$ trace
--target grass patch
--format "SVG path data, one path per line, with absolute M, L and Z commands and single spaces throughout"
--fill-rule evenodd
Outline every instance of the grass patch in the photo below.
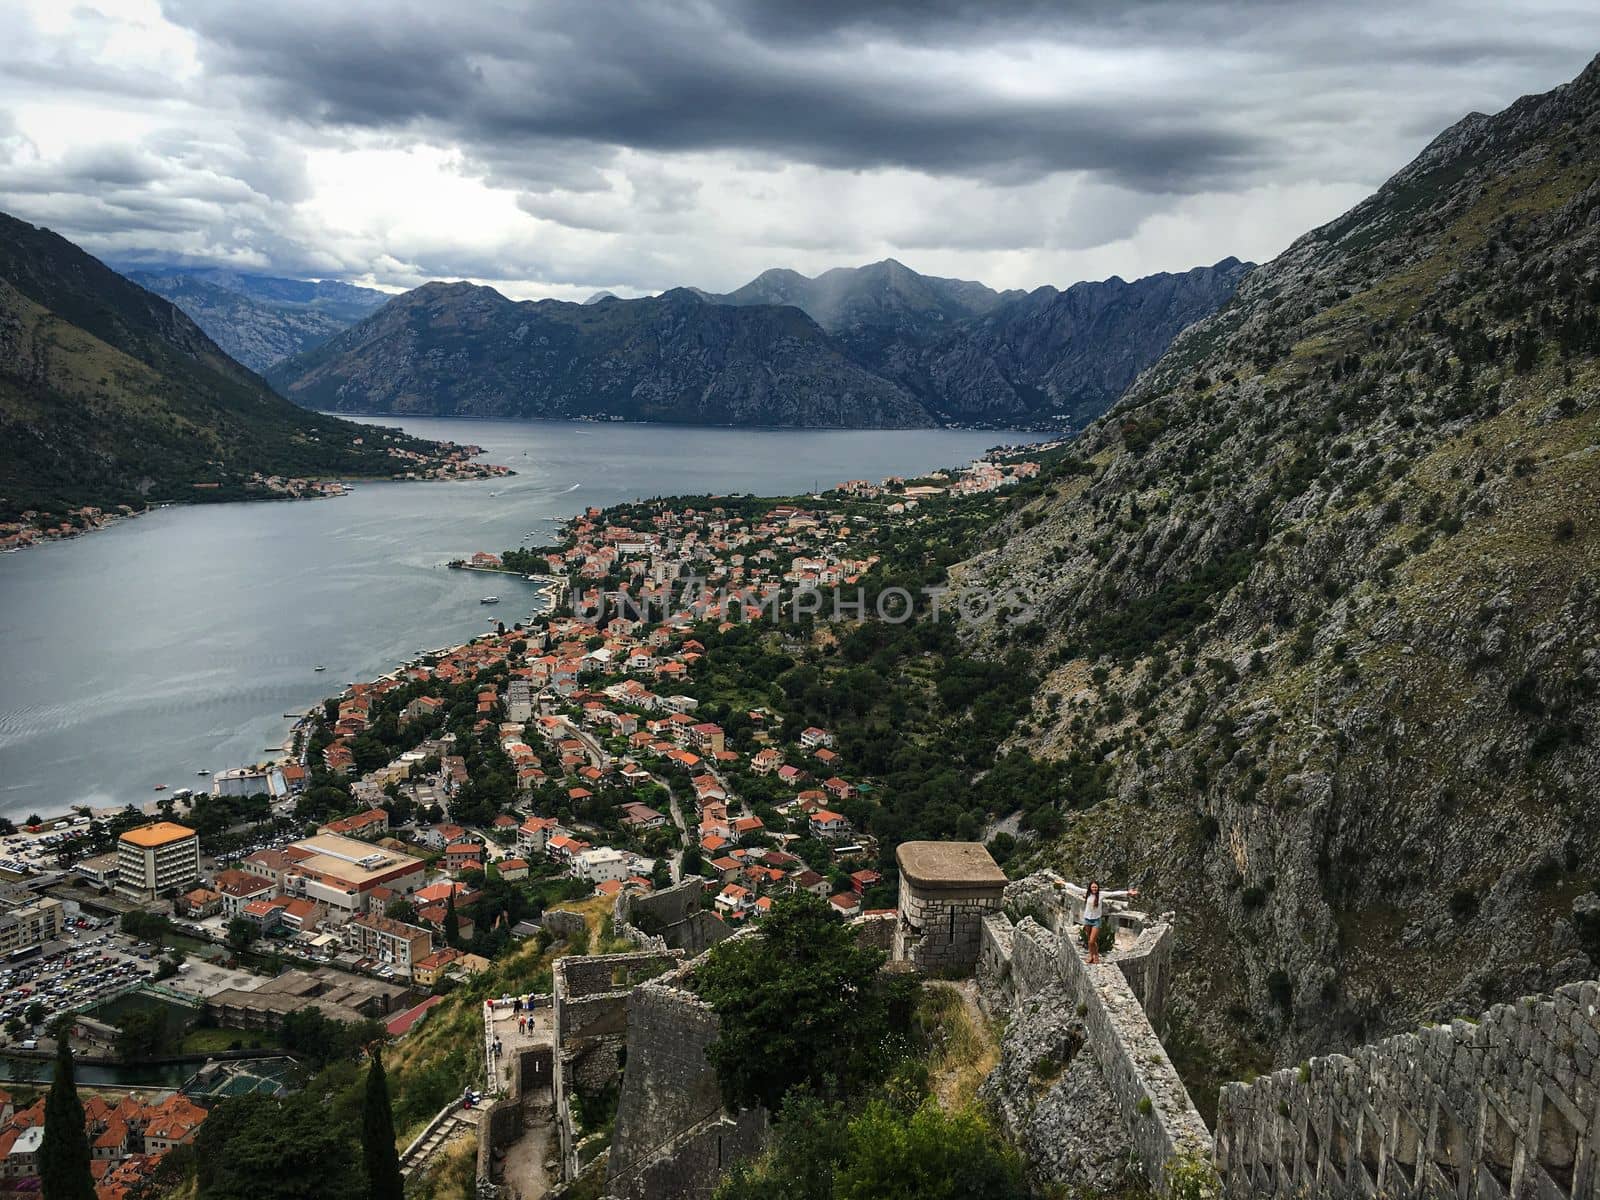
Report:
M 999 1044 L 987 1021 L 977 1014 L 957 986 L 931 981 L 925 986 L 916 1014 L 917 1027 L 928 1045 L 929 1089 L 946 1112 L 955 1112 L 971 1104 L 975 1099 L 979 1086 L 999 1061 Z
M 279 1048 L 276 1039 L 259 1031 L 219 1028 L 194 1028 L 184 1036 L 179 1048 L 179 1053 L 214 1053 L 237 1049 L 258 1049 L 269 1050 Z

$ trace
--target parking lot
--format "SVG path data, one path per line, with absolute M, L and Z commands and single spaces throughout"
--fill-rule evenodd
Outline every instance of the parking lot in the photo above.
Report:
M 48 945 L 37 955 L 0 969 L 0 1024 L 17 1042 L 33 1039 L 57 1014 L 83 1009 L 146 980 L 155 971 L 154 960 L 146 961 L 112 934 L 108 926 L 95 929 L 73 926 L 70 932 L 76 935 Z M 41 1019 L 29 1023 L 30 1011 Z M 42 1006 L 42 1014 L 32 1006 Z

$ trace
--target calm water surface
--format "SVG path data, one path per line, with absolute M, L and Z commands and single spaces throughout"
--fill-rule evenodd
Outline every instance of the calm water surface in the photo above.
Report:
M 0 557 L 0 815 L 63 812 L 70 804 L 146 803 L 157 784 L 192 788 L 208 772 L 257 761 L 283 742 L 290 723 L 283 714 L 301 711 L 350 681 L 379 675 L 418 650 L 459 642 L 485 628 L 488 615 L 511 622 L 536 607 L 530 583 L 443 568 L 451 557 L 550 539 L 557 521 L 585 508 L 643 497 L 700 492 L 793 493 L 854 478 L 874 479 L 963 463 L 996 443 L 1029 440 L 1033 435 L 951 431 L 791 431 L 700 429 L 648 425 L 391 419 L 417 435 L 483 445 L 488 460 L 513 467 L 515 478 L 464 483 L 363 483 L 348 497 L 321 501 L 229 504 L 166 509 L 72 541 Z M 501 596 L 495 608 L 477 603 L 489 589 Z

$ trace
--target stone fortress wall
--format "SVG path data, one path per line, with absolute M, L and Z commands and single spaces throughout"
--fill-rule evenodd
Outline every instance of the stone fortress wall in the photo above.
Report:
M 892 949 L 892 957 L 935 975 L 975 974 L 983 1004 L 1025 1035 L 1035 1025 L 1057 1043 L 1075 1041 L 1087 1054 L 1071 1085 L 1119 1125 L 1138 1164 L 1158 1193 L 1169 1190 L 1168 1164 L 1215 1165 L 1228 1200 L 1265 1196 L 1317 1200 L 1351 1197 L 1448 1197 L 1460 1200 L 1600 1200 L 1600 985 L 1588 983 L 1492 1010 L 1481 1020 L 1422 1030 L 1223 1089 L 1215 1140 L 1206 1128 L 1161 1043 L 1176 935 L 1169 920 L 1107 902 L 1108 923 L 1117 929 L 1116 949 L 1092 966 L 1077 941 L 1084 892 L 1048 870 L 1008 884 L 981 845 L 911 842 L 900 847 L 900 915 L 852 922 L 863 942 Z M 558 961 L 555 994 L 557 1110 L 583 1079 L 627 1062 L 606 1171 L 606 1195 L 617 1200 L 674 1200 L 707 1195 L 726 1167 L 761 1150 L 769 1123 L 765 1111 L 727 1113 L 706 1051 L 718 1034 L 718 1017 L 689 987 L 695 951 L 668 944 L 668 933 L 639 933 L 642 953 Z M 697 936 L 701 884 L 692 880 L 660 894 L 655 928 Z M 566 1115 L 558 1123 L 568 1181 L 587 1165 Z M 618 912 L 617 928 L 631 927 L 638 899 Z M 1042 1018 L 1050 1008 L 1068 1011 L 1057 1029 Z M 1061 1124 L 1033 1125 L 1058 1140 Z
M 1479 1021 L 1455 1020 L 1266 1075 L 1251 1084 L 1231 1083 L 1221 1090 L 1216 1158 L 1228 1197 L 1448 1197 L 1454 1200 L 1591 1200 L 1600 1195 L 1600 984 L 1588 982 L 1563 986 L 1552 996 L 1492 1007 Z
M 1162 1045 L 1157 1029 L 1163 1023 L 1174 933 L 1169 923 L 1107 902 L 1108 921 L 1117 926 L 1117 948 L 1097 964 L 1090 965 L 1075 936 L 1083 905 L 1083 891 L 1050 872 L 1041 872 L 1006 886 L 1003 907 L 1019 916 L 1016 922 L 1003 910 L 983 920 L 977 964 L 979 988 L 990 1008 L 1010 1012 L 1030 995 L 1060 986 L 1076 1007 L 1117 1117 L 1145 1176 L 1160 1189 L 1165 1181 L 1167 1164 L 1178 1158 L 1207 1161 L 1213 1154 L 1212 1138 Z
M 607 1171 L 606 1195 L 621 1200 L 649 1200 L 706 1195 L 724 1167 L 760 1152 L 769 1120 L 764 1109 L 729 1114 L 724 1110 L 718 1078 L 705 1053 L 720 1031 L 716 1013 L 687 987 L 693 964 L 684 964 L 674 971 L 633 989 L 627 1013 L 627 1066 L 617 1112 Z
M 578 1137 L 571 1109 L 574 1093 L 602 1091 L 622 1063 L 631 997 L 639 983 L 678 966 L 684 956 L 681 951 L 672 950 L 590 956 L 563 956 L 553 966 L 552 1015 L 555 1048 L 551 1084 L 558 1145 L 565 1179 L 577 1178 L 598 1147 L 586 1147 Z
M 733 930 L 707 907 L 707 879 L 691 875 L 669 888 L 642 895 L 624 890 L 618 894 L 613 911 L 614 927 L 618 935 L 643 948 L 682 950 L 691 958 L 732 935 Z

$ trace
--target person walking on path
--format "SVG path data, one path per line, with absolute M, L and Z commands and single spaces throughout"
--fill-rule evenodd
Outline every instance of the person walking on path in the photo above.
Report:
M 1098 881 L 1089 881 L 1083 906 L 1082 921 L 1087 930 L 1088 962 L 1094 964 L 1100 962 L 1098 950 L 1099 931 L 1104 915 L 1102 907 L 1102 900 L 1138 897 L 1138 889 L 1117 890 L 1102 892 Z

